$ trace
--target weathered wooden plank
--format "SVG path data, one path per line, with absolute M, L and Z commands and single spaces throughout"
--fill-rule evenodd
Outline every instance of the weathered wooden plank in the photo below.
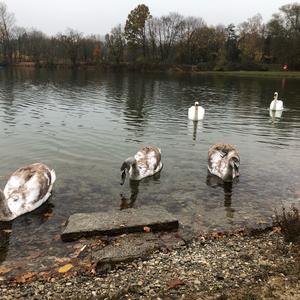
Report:
M 149 227 L 153 231 L 158 231 L 176 229 L 178 228 L 179 224 L 177 219 L 163 208 L 158 206 L 144 206 L 139 208 L 131 208 L 126 210 L 105 212 L 87 213 L 78 213 L 70 216 L 66 227 L 62 232 L 61 237 L 63 241 L 70 241 L 78 239 L 82 237 L 89 237 L 97 235 L 116 235 L 126 233 L 143 232 L 145 226 Z

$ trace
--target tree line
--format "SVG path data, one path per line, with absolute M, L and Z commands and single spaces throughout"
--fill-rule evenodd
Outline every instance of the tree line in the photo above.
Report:
M 74 29 L 69 29 L 54 36 L 49 36 L 38 30 L 34 29 L 29 30 L 16 25 L 14 14 L 9 12 L 5 3 L 0 2 L 0 63 L 8 65 L 27 62 L 39 66 L 69 66 L 114 64 L 118 65 L 125 64 L 174 65 L 197 65 L 203 70 L 237 70 L 241 69 L 252 70 L 268 69 L 268 66 L 288 64 L 289 69 L 300 70 L 300 3 L 287 4 L 281 7 L 267 23 L 263 23 L 262 17 L 258 14 L 237 25 L 232 24 L 226 25 L 210 26 L 200 17 L 186 17 L 174 12 L 160 17 L 152 16 L 148 7 L 141 3 L 129 13 L 125 24 L 116 26 L 102 39 L 96 35 L 86 36 Z

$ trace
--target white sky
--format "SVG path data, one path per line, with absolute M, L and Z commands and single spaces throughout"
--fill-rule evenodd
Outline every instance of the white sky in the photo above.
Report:
M 128 13 L 138 5 L 144 3 L 149 7 L 151 15 L 157 17 L 168 14 L 170 12 L 176 12 L 186 16 L 202 17 L 208 25 L 228 24 L 233 23 L 236 25 L 244 21 L 258 13 L 262 15 L 264 22 L 266 22 L 271 18 L 272 14 L 278 12 L 278 8 L 285 4 L 287 4 L 297 1 L 277 0 L 174 0 L 142 0 L 138 1 L 134 0 L 77 0 L 0 0 L 7 4 L 9 12 L 15 13 L 16 25 L 28 28 L 32 27 L 51 35 L 64 31 L 68 27 L 75 29 L 85 34 L 98 34 L 103 35 L 110 32 L 111 28 L 119 24 L 125 24 Z

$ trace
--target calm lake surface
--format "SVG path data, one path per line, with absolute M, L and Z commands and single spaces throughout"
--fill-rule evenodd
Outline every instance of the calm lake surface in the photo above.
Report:
M 278 207 L 300 203 L 300 80 L 284 79 L 245 78 L 201 75 L 200 76 L 132 73 L 97 73 L 93 71 L 80 71 L 12 70 L 0 69 L 0 137 L 1 145 L 0 184 L 3 189 L 8 175 L 21 166 L 35 162 L 44 162 L 56 170 L 57 178 L 52 196 L 47 203 L 34 212 L 24 215 L 11 222 L 0 225 L 5 231 L 0 232 L 0 261 L 15 261 L 24 257 L 29 257 L 39 248 L 45 256 L 63 254 L 66 246 L 57 238 L 63 223 L 72 213 L 83 212 L 106 211 L 121 208 L 121 195 L 129 200 L 131 193 L 137 194 L 133 207 L 144 205 L 160 205 L 176 215 L 185 229 L 195 233 L 203 230 L 226 229 L 268 220 Z M 240 179 L 231 186 L 225 186 L 207 177 L 207 152 L 210 146 L 217 142 L 233 143 L 239 149 L 241 158 Z M 145 145 L 154 145 L 161 148 L 164 166 L 159 177 L 145 179 L 138 184 L 130 184 L 127 179 L 124 186 L 120 186 L 120 167 L 123 161 Z M 196 124 L 187 120 L 187 110 L 196 98 L 206 110 L 205 120 Z M 284 100 L 284 109 L 281 118 L 270 118 L 268 110 L 274 91 L 279 91 L 279 98 Z

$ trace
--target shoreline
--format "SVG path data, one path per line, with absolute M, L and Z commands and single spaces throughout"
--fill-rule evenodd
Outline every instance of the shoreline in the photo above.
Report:
M 108 63 L 90 64 L 79 64 L 74 67 L 68 64 L 57 64 L 49 66 L 42 64 L 37 66 L 33 63 L 19 63 L 11 66 L 2 67 L 2 69 L 6 68 L 29 69 L 62 70 L 76 70 L 80 71 L 83 70 L 108 71 L 129 72 L 162 73 L 171 74 L 202 75 L 230 76 L 241 77 L 275 78 L 289 78 L 300 79 L 300 71 L 264 70 L 247 70 L 225 71 L 203 70 L 200 66 L 194 65 L 180 65 L 158 64 L 145 64 L 141 63 L 133 64 L 128 63 L 112 64 Z
M 146 259 L 138 259 L 128 263 L 120 263 L 114 269 L 109 268 L 94 272 L 93 268 L 73 271 L 47 277 L 38 276 L 33 280 L 26 280 L 25 276 L 24 282 L 0 282 L 0 289 L 3 299 L 107 299 L 260 299 L 300 299 L 300 263 L 299 254 L 300 248 L 283 240 L 283 236 L 278 231 L 274 230 L 250 236 L 242 235 L 237 233 L 229 236 L 200 237 L 187 244 L 171 250 L 166 248 L 162 251 L 156 251 Z

